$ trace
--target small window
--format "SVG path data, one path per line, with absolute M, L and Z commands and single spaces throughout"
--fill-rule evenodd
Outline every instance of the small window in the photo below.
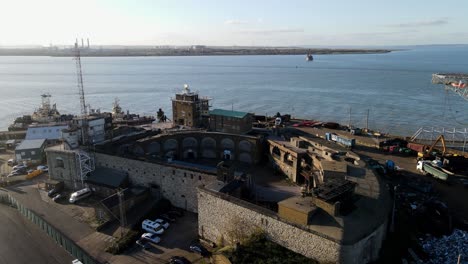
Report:
M 35 155 L 37 153 L 35 151 L 31 151 L 31 155 Z
M 21 156 L 25 156 L 27 154 L 25 152 L 21 152 Z
M 186 177 L 187 176 L 185 171 L 184 173 L 184 177 Z
M 190 174 L 191 178 L 192 180 L 193 178 L 193 174 Z
M 64 162 L 62 158 L 56 158 L 56 163 L 55 167 L 58 168 L 64 168 Z
M 201 182 L 202 178 L 201 175 L 199 175 L 199 179 Z
M 175 175 L 175 170 L 174 171 L 173 169 L 172 174 Z

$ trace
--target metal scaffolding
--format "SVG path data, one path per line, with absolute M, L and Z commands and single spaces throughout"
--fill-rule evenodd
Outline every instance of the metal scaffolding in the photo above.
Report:
M 450 90 L 461 96 L 463 98 L 468 101 L 468 74 L 454 73 L 436 73 L 432 75 L 432 83 L 435 84 L 442 84 L 444 85 L 446 90 Z
M 77 167 L 77 179 L 75 179 L 75 189 L 77 189 L 76 186 L 76 181 L 81 182 L 81 187 L 84 187 L 84 180 L 86 180 L 88 176 L 88 174 L 95 170 L 95 165 L 94 158 L 88 153 L 80 149 L 79 149 L 75 151 L 75 156 Z

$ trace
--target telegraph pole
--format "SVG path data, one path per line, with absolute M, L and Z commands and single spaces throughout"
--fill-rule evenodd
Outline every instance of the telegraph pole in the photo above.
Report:
M 125 212 L 124 208 L 123 203 L 124 190 L 120 189 L 117 194 L 119 199 L 120 220 L 120 222 L 121 228 L 120 226 L 121 232 L 121 239 L 124 235 L 124 229 L 126 225 L 126 221 Z

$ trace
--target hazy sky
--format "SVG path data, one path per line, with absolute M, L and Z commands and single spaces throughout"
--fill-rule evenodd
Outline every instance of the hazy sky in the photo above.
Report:
M 288 1 L 238 0 L 233 1 L 213 0 L 170 0 L 166 1 L 148 0 L 28 0 L 0 0 L 0 45 L 37 44 L 41 45 L 56 44 L 73 44 L 76 37 L 85 39 L 89 37 L 92 45 L 116 44 L 121 45 L 188 45 L 194 44 L 211 45 L 401 45 L 424 44 L 468 44 L 468 22 L 466 16 L 468 9 L 468 0 L 323 0 L 292 0 Z

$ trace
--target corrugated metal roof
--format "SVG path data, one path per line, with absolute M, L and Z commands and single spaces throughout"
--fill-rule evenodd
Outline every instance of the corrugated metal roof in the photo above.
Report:
M 239 118 L 243 118 L 249 113 L 245 112 L 235 111 L 220 109 L 215 109 L 211 111 L 210 110 L 210 115 L 214 115 L 230 117 Z
M 45 143 L 45 139 L 33 139 L 31 140 L 25 140 L 15 149 L 18 150 L 35 149 L 41 148 L 44 144 Z
M 119 170 L 109 168 L 105 168 L 101 167 L 95 169 L 86 180 L 86 182 L 94 184 L 108 187 L 113 188 L 117 188 L 124 184 L 128 180 L 128 176 L 127 172 Z
M 29 127 L 26 134 L 26 139 L 45 139 L 56 140 L 61 138 L 61 131 L 68 128 L 68 125 L 63 125 L 59 126 L 51 126 L 33 127 Z

